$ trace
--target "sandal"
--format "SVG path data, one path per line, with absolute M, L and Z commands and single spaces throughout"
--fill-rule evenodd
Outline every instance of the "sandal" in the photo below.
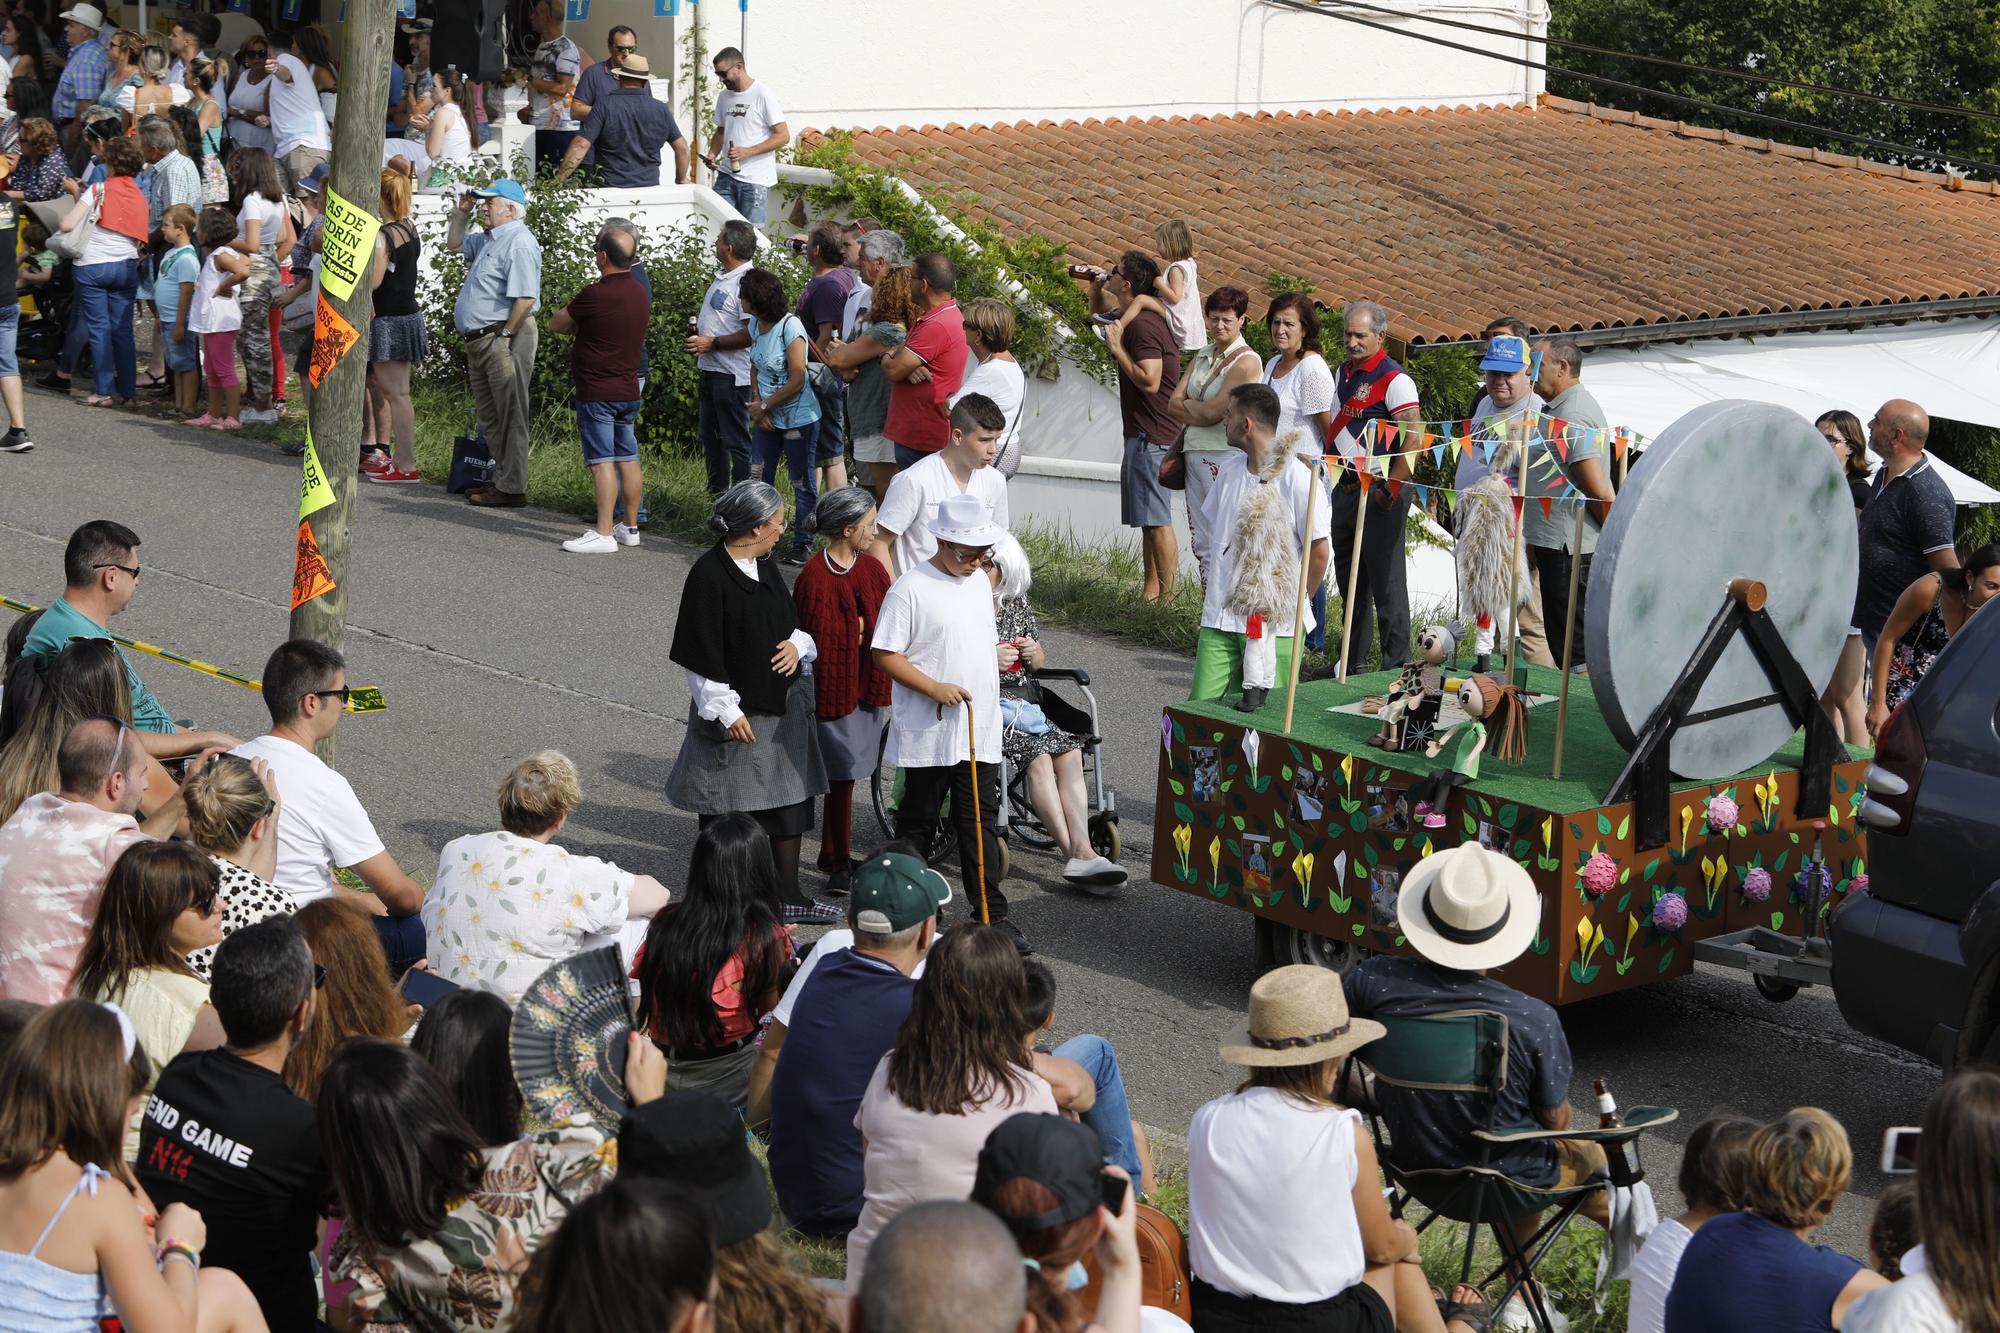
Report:
M 1493 1312 L 1488 1302 L 1476 1289 L 1469 1286 L 1454 1287 L 1451 1300 L 1447 1298 L 1433 1286 L 1432 1293 L 1437 1300 L 1440 1315 L 1448 1329 L 1455 1322 L 1461 1323 L 1478 1333 L 1489 1333 L 1492 1324 Z M 1471 1299 L 1458 1299 L 1461 1293 L 1471 1293 Z
M 93 394 L 84 400 L 86 405 L 96 407 L 106 407 L 115 405 L 115 400 L 109 396 Z
M 145 389 L 158 389 L 164 386 L 171 388 L 171 380 L 164 374 L 152 374 L 148 372 L 138 377 L 138 387 Z

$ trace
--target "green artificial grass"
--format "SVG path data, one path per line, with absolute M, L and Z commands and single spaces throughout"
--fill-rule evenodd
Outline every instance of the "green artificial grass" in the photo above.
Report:
M 1561 779 L 1551 777 L 1558 704 L 1551 702 L 1528 711 L 1527 758 L 1508 764 L 1482 754 L 1481 776 L 1468 789 L 1541 810 L 1569 814 L 1600 807 L 1629 754 L 1606 726 L 1587 678 L 1572 679 Z M 1419 752 L 1393 752 L 1370 747 L 1366 742 L 1380 728 L 1378 718 L 1361 714 L 1328 712 L 1328 708 L 1353 703 L 1370 694 L 1383 695 L 1398 673 L 1385 671 L 1338 680 L 1300 682 L 1291 739 L 1421 777 L 1442 763 Z M 1251 719 L 1268 735 L 1282 735 L 1283 689 L 1274 689 L 1265 708 L 1253 716 L 1239 713 L 1229 698 L 1171 705 L 1192 714 L 1240 726 Z M 1804 738 L 1801 730 L 1766 762 L 1735 777 L 1757 781 L 1773 770 L 1796 771 L 1803 759 Z M 1527 665 L 1530 690 L 1555 695 L 1562 679 L 1558 671 Z M 1675 781 L 1672 791 L 1711 787 L 1710 782 Z M 1852 749 L 1853 758 L 1867 758 L 1868 751 Z

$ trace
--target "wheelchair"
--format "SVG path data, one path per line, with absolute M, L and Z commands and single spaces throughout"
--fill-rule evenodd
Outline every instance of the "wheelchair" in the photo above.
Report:
M 1114 791 L 1105 782 L 1096 701 L 1089 687 L 1089 674 L 1085 669 L 1045 668 L 1031 674 L 1041 687 L 1039 703 L 1052 725 L 1084 739 L 1081 756 L 1090 804 L 1087 826 L 1092 850 L 1117 863 L 1121 846 Z M 1000 795 L 996 831 L 1005 861 L 1011 840 L 1041 851 L 1055 848 L 1057 840 L 1034 813 L 1025 772 L 1007 763 L 1000 755 Z M 886 719 L 878 746 L 878 763 L 870 779 L 871 803 L 885 838 L 895 838 L 895 808 L 899 789 L 896 769 L 886 761 L 889 726 Z M 947 802 L 932 840 L 939 863 L 957 854 Z M 1079 701 L 1050 686 L 1053 682 L 1075 687 Z

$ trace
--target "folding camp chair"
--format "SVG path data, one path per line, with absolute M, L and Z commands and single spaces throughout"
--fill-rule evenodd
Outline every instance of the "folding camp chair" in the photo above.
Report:
M 1467 1225 L 1459 1282 L 1470 1282 L 1479 1227 L 1492 1230 L 1503 1262 L 1474 1285 L 1483 1289 L 1505 1274 L 1508 1286 L 1492 1307 L 1498 1310 L 1520 1291 L 1535 1327 L 1549 1333 L 1553 1327 L 1544 1293 L 1531 1278 L 1595 1189 L 1633 1185 L 1644 1178 L 1643 1170 L 1627 1157 L 1626 1149 L 1644 1130 L 1673 1121 L 1679 1113 L 1671 1108 L 1633 1107 L 1622 1126 L 1606 1130 L 1581 1124 L 1565 1131 L 1548 1131 L 1537 1125 L 1501 1125 L 1493 1108 L 1483 1129 L 1474 1130 L 1479 1159 L 1463 1167 L 1404 1169 L 1393 1159 L 1393 1126 L 1387 1139 L 1379 1112 L 1370 1116 L 1382 1167 L 1391 1187 L 1391 1210 L 1399 1217 L 1412 1199 L 1429 1212 L 1416 1229 L 1421 1232 L 1441 1217 Z M 1376 1017 L 1388 1031 L 1356 1053 L 1381 1084 L 1411 1091 L 1468 1094 L 1485 1097 L 1491 1109 L 1508 1080 L 1508 1022 L 1504 1014 L 1466 1009 L 1421 1017 Z M 1596 1142 L 1605 1147 L 1610 1172 L 1568 1189 L 1522 1185 L 1491 1165 L 1495 1151 L 1508 1145 L 1560 1139 Z M 1514 1218 L 1554 1210 L 1524 1246 L 1511 1227 Z

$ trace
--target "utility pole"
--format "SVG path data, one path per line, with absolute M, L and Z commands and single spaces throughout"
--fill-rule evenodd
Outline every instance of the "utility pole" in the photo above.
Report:
M 350 568 L 351 530 L 357 484 L 372 303 L 373 224 L 379 211 L 382 124 L 392 59 L 394 0 L 344 0 L 340 25 L 341 115 L 336 120 L 325 200 L 326 214 L 314 360 L 321 360 L 343 342 L 348 344 L 309 396 L 310 441 L 334 499 L 302 520 L 299 551 L 304 557 L 308 529 L 334 587 L 295 605 L 290 615 L 290 637 L 309 638 L 339 649 L 345 637 Z M 331 735 L 318 748 L 323 761 L 335 761 Z

